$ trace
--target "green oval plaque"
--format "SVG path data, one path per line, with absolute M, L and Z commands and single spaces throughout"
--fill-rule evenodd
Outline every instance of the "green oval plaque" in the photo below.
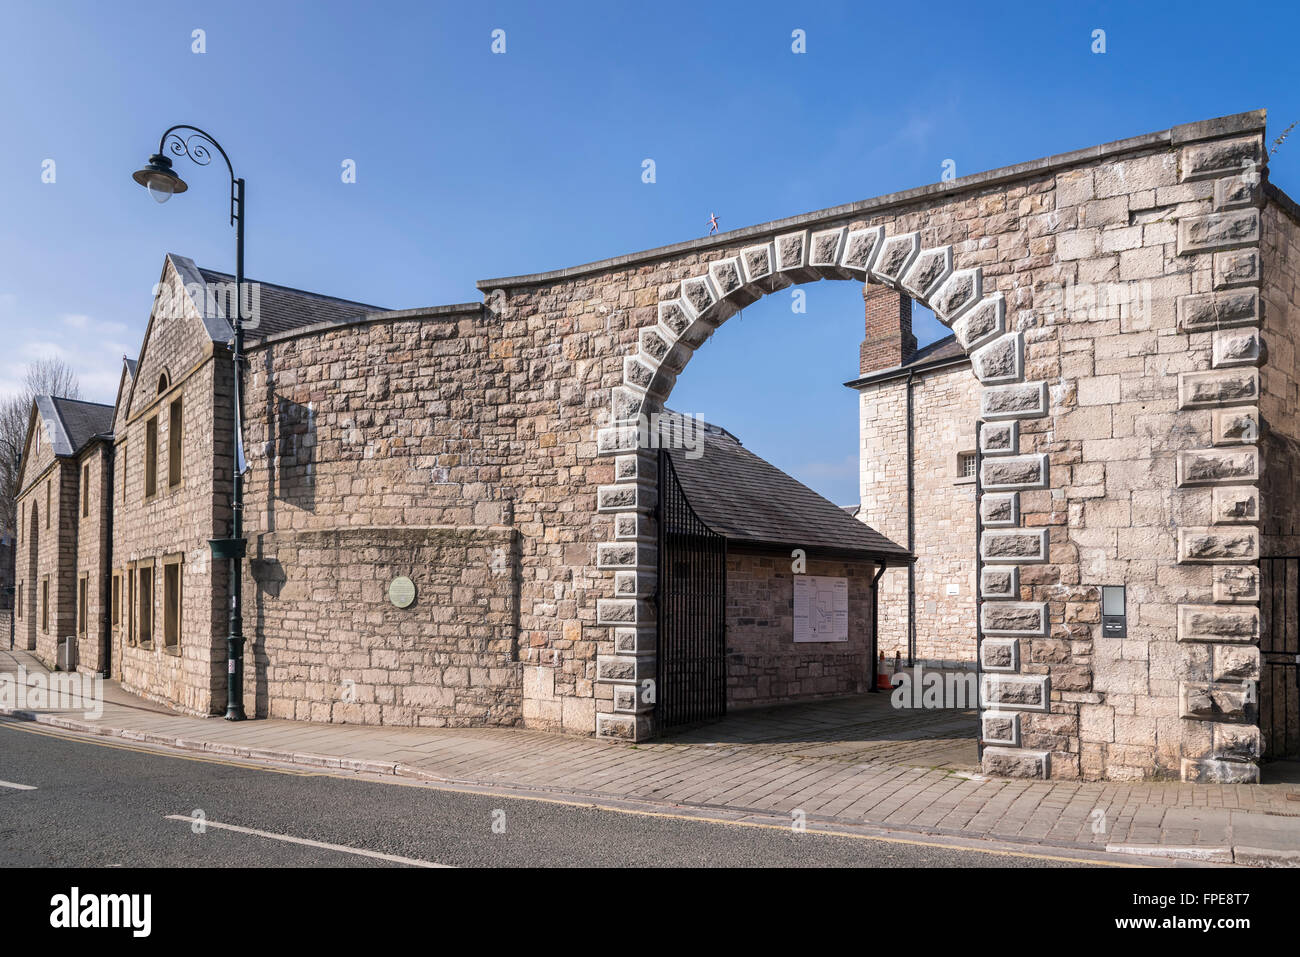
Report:
M 394 579 L 389 585 L 389 598 L 393 605 L 399 608 L 408 608 L 413 602 L 416 595 L 415 585 L 410 578 L 403 576 Z

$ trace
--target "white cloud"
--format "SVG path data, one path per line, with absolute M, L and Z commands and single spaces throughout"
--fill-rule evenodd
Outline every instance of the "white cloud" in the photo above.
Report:
M 125 323 L 100 319 L 83 314 L 63 313 L 48 317 L 38 317 L 22 307 L 14 294 L 0 293 L 0 331 L 6 338 L 4 351 L 0 355 L 0 394 L 10 394 L 21 389 L 28 363 L 41 358 L 55 357 L 66 362 L 78 376 L 83 397 L 92 401 L 110 403 L 114 401 L 120 374 L 121 356 L 132 353 L 127 345 L 129 329 Z

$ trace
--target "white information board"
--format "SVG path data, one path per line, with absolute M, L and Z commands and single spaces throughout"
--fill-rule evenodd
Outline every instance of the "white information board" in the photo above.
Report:
M 794 642 L 848 641 L 848 578 L 804 575 L 795 575 L 794 580 Z

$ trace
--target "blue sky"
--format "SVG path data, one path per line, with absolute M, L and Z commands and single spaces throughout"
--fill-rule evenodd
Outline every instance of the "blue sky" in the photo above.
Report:
M 191 122 L 217 135 L 248 182 L 248 276 L 397 308 L 477 300 L 477 279 L 557 268 L 703 235 L 714 212 L 725 230 L 933 182 L 950 159 L 960 175 L 1260 106 L 1270 110 L 1270 140 L 1300 115 L 1293 42 L 1300 19 L 1296 5 L 1030 3 L 1026 4 L 538 3 L 83 3 L 6 1 L 0 56 L 4 130 L 0 153 L 0 390 L 11 389 L 29 358 L 54 353 L 74 363 L 88 397 L 112 402 L 121 354 L 137 352 L 164 252 L 175 251 L 213 268 L 234 268 L 223 170 L 179 169 L 192 190 L 161 207 L 129 179 L 171 124 Z M 807 285 L 807 313 L 792 314 L 788 293 L 770 296 L 725 325 L 682 376 L 671 404 L 727 426 L 752 448 L 838 502 L 856 501 L 856 396 L 840 384 L 856 374 L 862 311 L 859 286 L 843 282 Z M 1300 130 L 1272 159 L 1271 178 L 1300 193 Z M 506 53 L 490 52 L 495 29 L 505 30 Z M 342 183 L 342 162 L 356 161 L 356 183 Z M 806 54 L 791 52 L 795 29 L 806 32 Z M 656 183 L 641 182 L 645 158 L 656 163 Z M 1105 30 L 1106 53 L 1091 52 L 1096 29 Z M 41 182 L 44 161 L 54 160 L 55 182 Z M 205 31 L 206 53 L 191 51 L 198 29 Z

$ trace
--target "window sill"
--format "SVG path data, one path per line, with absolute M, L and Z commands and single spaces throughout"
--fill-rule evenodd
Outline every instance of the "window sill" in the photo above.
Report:
M 162 646 L 162 651 L 166 654 L 176 657 L 180 657 L 181 653 L 179 644 L 175 645 L 166 645 Z
M 969 477 L 958 478 L 953 480 L 954 485 L 974 485 L 977 479 L 973 476 Z

